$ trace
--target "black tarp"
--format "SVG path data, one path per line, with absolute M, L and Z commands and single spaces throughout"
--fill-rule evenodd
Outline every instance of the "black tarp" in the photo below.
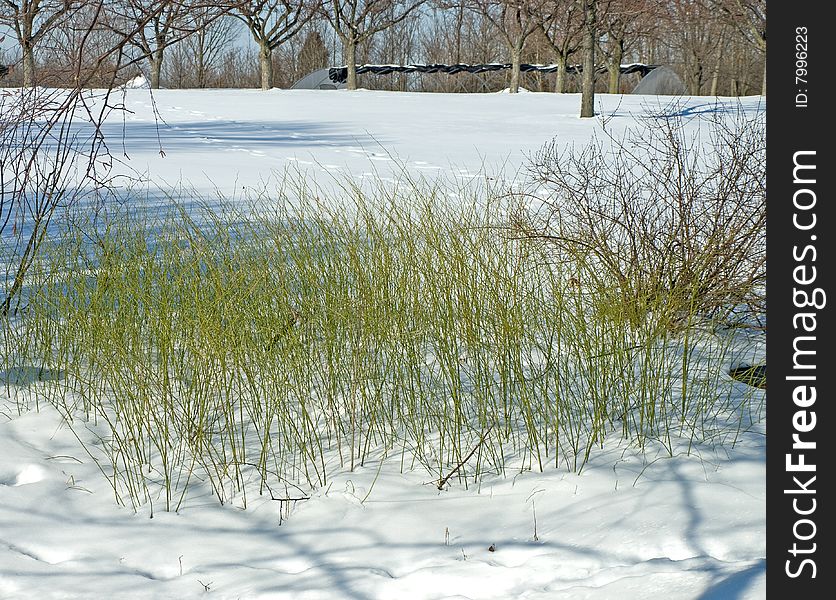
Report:
M 445 73 L 449 74 L 466 73 L 476 74 L 480 73 L 510 69 L 512 65 L 508 63 L 488 63 L 486 64 L 455 64 L 451 65 L 441 64 L 380 65 L 357 65 L 356 70 L 357 74 L 369 73 L 381 75 L 396 73 Z M 621 66 L 620 70 L 622 74 L 640 73 L 644 77 L 658 66 L 636 63 Z M 559 67 L 554 64 L 547 65 L 527 64 L 520 64 L 521 72 L 555 73 Z M 346 83 L 348 71 L 347 66 L 329 68 L 329 79 L 335 83 Z M 570 65 L 565 68 L 568 73 L 578 74 L 582 72 L 582 65 Z M 602 68 L 601 73 L 606 71 Z

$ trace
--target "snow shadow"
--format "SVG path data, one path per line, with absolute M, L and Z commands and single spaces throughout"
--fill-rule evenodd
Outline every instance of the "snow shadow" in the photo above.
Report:
M 760 103 L 753 105 L 742 102 L 731 102 L 718 100 L 689 104 L 687 98 L 679 97 L 668 97 L 660 96 L 657 101 L 648 101 L 642 105 L 640 110 L 631 109 L 622 111 L 620 104 L 614 111 L 601 110 L 601 117 L 606 120 L 613 118 L 628 118 L 639 121 L 644 118 L 650 117 L 654 119 L 690 119 L 696 117 L 704 117 L 712 115 L 725 117 L 743 114 L 754 114 L 764 111 L 764 106 Z
M 141 122 L 107 123 L 101 128 L 112 152 L 125 152 L 129 155 L 138 152 L 178 152 L 209 151 L 213 148 L 224 149 L 260 150 L 269 149 L 289 149 L 313 146 L 347 146 L 379 144 L 381 140 L 351 131 L 347 124 L 338 122 L 284 121 L 247 121 L 213 120 L 169 123 Z M 86 124 L 80 127 L 92 127 Z
M 753 585 L 759 578 L 766 577 L 766 559 L 761 559 L 750 567 L 726 577 L 719 582 L 713 585 L 696 599 L 699 600 L 730 600 L 745 599 L 748 595 Z
M 0 382 L 4 382 L 20 386 L 27 386 L 37 383 L 63 380 L 66 375 L 62 371 L 28 365 L 13 367 L 0 372 Z
M 742 103 L 734 104 L 723 102 L 709 102 L 690 106 L 681 106 L 670 112 L 662 112 L 658 116 L 666 118 L 688 118 L 697 116 L 714 115 L 725 116 L 748 112 L 759 112 L 760 109 L 748 111 L 746 106 Z
M 394 580 L 422 573 L 429 577 L 441 567 L 506 566 L 502 554 L 509 549 L 531 549 L 531 558 L 544 554 L 572 562 L 581 559 L 584 564 L 638 564 L 629 552 L 622 553 L 548 540 L 536 542 L 505 538 L 469 538 L 466 543 L 448 546 L 404 539 L 400 542 L 367 527 L 333 526 L 295 528 L 292 520 L 286 525 L 243 527 L 198 523 L 191 519 L 182 525 L 170 514 L 158 520 L 124 518 L 118 514 L 73 514 L 66 519 L 46 508 L 8 506 L 0 512 L 0 531 L 18 519 L 27 518 L 49 531 L 83 530 L 90 541 L 110 536 L 122 540 L 118 545 L 97 549 L 94 543 L 72 547 L 69 554 L 85 557 L 84 561 L 68 560 L 57 563 L 41 550 L 48 542 L 23 543 L 14 538 L 0 540 L 7 555 L 35 559 L 18 562 L 14 577 L 24 590 L 41 583 L 45 575 L 54 578 L 56 589 L 72 580 L 76 594 L 119 588 L 126 596 L 167 597 L 182 584 L 196 597 L 200 589 L 198 582 L 213 582 L 210 589 L 225 598 L 250 595 L 285 597 L 295 596 L 369 600 L 380 598 L 381 580 Z M 131 546 L 143 547 L 144 540 L 162 532 L 176 540 L 182 545 L 199 540 L 203 546 L 218 548 L 217 558 L 176 547 L 178 542 L 159 544 L 159 557 L 183 555 L 182 575 L 175 573 L 173 564 L 164 568 L 159 559 L 147 565 L 137 565 Z M 582 569 L 570 583 L 585 585 L 587 576 Z M 410 557 L 415 563 L 388 559 L 392 556 Z M 484 556 L 491 544 L 496 544 L 496 553 Z M 238 552 L 226 552 L 233 540 Z
M 696 489 L 697 480 L 685 473 L 682 462 L 671 460 L 666 460 L 656 466 L 655 474 L 646 478 L 656 482 L 668 482 L 676 485 L 681 495 L 680 505 L 688 511 L 682 529 L 682 539 L 695 557 L 706 561 L 696 570 L 701 570 L 711 578 L 708 589 L 696 600 L 743 600 L 751 595 L 752 588 L 761 577 L 765 577 L 766 560 L 762 558 L 752 565 L 729 575 L 728 570 L 720 568 L 711 550 L 711 539 L 706 533 L 707 522 L 711 520 L 713 513 L 711 509 L 706 510 L 707 505 L 697 496 Z M 765 459 L 765 447 L 757 447 L 751 456 L 736 456 L 735 461 L 739 463 L 747 462 L 762 463 Z

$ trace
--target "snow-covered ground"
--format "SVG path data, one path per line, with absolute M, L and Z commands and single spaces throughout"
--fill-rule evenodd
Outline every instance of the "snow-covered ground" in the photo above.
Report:
M 104 129 L 113 157 L 126 163 L 116 166 L 117 171 L 142 174 L 164 188 L 185 186 L 200 191 L 219 191 L 227 196 L 240 196 L 243 190 L 269 189 L 287 169 L 304 171 L 323 183 L 347 174 L 356 179 L 393 177 L 405 169 L 412 175 L 464 180 L 477 176 L 502 174 L 511 180 L 525 166 L 526 158 L 554 139 L 560 144 L 584 145 L 602 125 L 601 120 L 579 120 L 579 96 L 574 94 L 434 94 L 297 90 L 193 90 L 189 91 L 126 89 L 124 102 L 129 112 L 115 112 Z M 714 98 L 673 99 L 668 97 L 598 95 L 597 108 L 614 134 L 638 125 L 635 115 L 653 113 L 680 114 L 685 122 L 698 123 L 701 117 L 740 110 L 750 113 L 766 109 L 762 97 L 718 101 Z
M 13 385 L 0 394 L 0 598 L 152 598 L 495 599 L 761 598 L 765 596 L 765 426 L 746 433 L 734 447 L 704 449 L 670 458 L 639 454 L 614 443 L 594 456 L 580 475 L 556 468 L 492 478 L 468 489 L 458 484 L 439 492 L 424 470 L 401 473 L 398 461 L 373 464 L 333 477 L 329 486 L 290 507 L 262 496 L 221 506 L 211 494 L 191 496 L 179 513 L 155 512 L 154 517 L 117 506 L 109 484 L 81 448 L 75 436 L 49 407 L 17 415 L 16 404 L 28 391 Z M 599 120 L 578 120 L 579 96 L 534 93 L 470 95 L 297 91 L 157 91 L 128 89 L 125 103 L 130 112 L 106 126 L 113 154 L 125 161 L 117 169 L 141 173 L 154 185 L 219 191 L 230 197 L 277 182 L 285 169 L 298 167 L 323 182 L 333 175 L 392 178 L 402 169 L 425 176 L 461 179 L 501 173 L 508 178 L 525 165 L 526 157 L 556 137 L 559 143 L 582 145 L 602 126 Z M 636 125 L 635 115 L 663 110 L 670 100 L 601 95 L 597 107 L 613 130 Z M 695 124 L 708 113 L 766 110 L 761 98 L 725 101 L 690 97 L 676 109 Z

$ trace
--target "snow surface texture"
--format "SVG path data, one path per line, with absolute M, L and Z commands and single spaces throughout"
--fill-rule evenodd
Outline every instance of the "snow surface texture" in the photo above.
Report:
M 13 384 L 0 393 L 0 598 L 98 598 L 443 599 L 622 599 L 663 597 L 667 599 L 752 599 L 765 597 L 765 442 L 762 429 L 745 434 L 736 447 L 659 459 L 619 448 L 615 439 L 578 476 L 560 468 L 484 480 L 479 487 L 452 486 L 441 493 L 419 469 L 401 475 L 399 461 L 371 464 L 333 477 L 330 485 L 289 509 L 264 497 L 250 498 L 246 511 L 236 504 L 220 506 L 211 494 L 191 496 L 179 513 L 156 512 L 153 519 L 116 505 L 110 487 L 58 415 L 49 408 L 16 416 L 14 395 L 29 392 Z M 507 178 L 547 141 L 583 145 L 602 124 L 597 120 L 578 120 L 579 96 L 534 93 L 466 95 L 277 91 L 158 91 L 152 97 L 164 122 L 159 123 L 160 148 L 149 91 L 128 89 L 123 168 L 139 171 L 156 185 L 178 185 L 235 195 L 295 163 L 323 181 L 335 173 L 358 177 L 394 177 L 400 168 L 432 177 L 470 178 L 501 171 Z M 635 124 L 632 114 L 661 109 L 653 100 L 603 95 L 597 106 L 615 128 Z M 738 101 L 688 98 L 679 109 L 693 117 L 735 106 Z M 763 111 L 762 99 L 743 99 L 743 110 Z M 107 125 L 121 138 L 122 121 Z

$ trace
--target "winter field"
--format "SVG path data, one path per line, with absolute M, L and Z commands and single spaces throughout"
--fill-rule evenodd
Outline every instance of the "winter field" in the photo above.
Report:
M 765 334 L 754 328 L 721 326 L 690 314 L 665 317 L 665 306 L 649 304 L 639 318 L 597 298 L 592 285 L 539 244 L 528 244 L 511 224 L 550 200 L 547 190 L 531 187 L 532 166 L 546 147 L 556 153 L 630 135 L 649 138 L 647 115 L 678 123 L 687 138 L 711 153 L 709 125 L 756 120 L 765 115 L 765 100 L 598 95 L 595 119 L 577 119 L 580 98 L 573 94 L 423 94 L 374 91 L 127 90 L 103 128 L 115 180 L 99 211 L 59 213 L 24 293 L 28 308 L 2 322 L 0 414 L 0 598 L 485 599 L 752 599 L 765 597 L 765 391 L 731 379 L 728 369 L 765 361 Z M 654 163 L 654 156 L 639 153 L 626 167 Z

